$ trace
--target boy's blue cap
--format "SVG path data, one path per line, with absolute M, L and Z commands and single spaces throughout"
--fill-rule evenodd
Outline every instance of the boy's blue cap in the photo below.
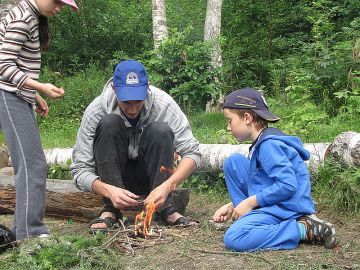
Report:
M 264 98 L 259 91 L 251 88 L 243 88 L 245 89 L 240 89 L 233 92 L 226 96 L 223 108 L 242 109 L 246 109 L 254 111 L 257 115 L 269 122 L 276 122 L 281 119 L 274 115 L 269 111 L 268 106 Z
M 114 73 L 113 79 L 113 83 L 118 101 L 144 100 L 148 97 L 148 80 L 145 68 L 140 62 L 133 60 L 128 60 L 119 63 L 116 67 Z

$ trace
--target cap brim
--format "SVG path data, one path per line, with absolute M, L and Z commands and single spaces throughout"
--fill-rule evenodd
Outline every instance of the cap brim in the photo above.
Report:
M 252 109 L 254 112 L 262 118 L 269 122 L 276 122 L 280 120 L 280 118 L 274 115 L 269 111 Z
M 118 101 L 122 101 L 141 100 L 145 100 L 148 96 L 148 85 L 146 84 L 147 85 L 133 87 L 125 86 L 126 87 L 115 86 L 115 91 Z
M 65 0 L 59 0 L 65 4 L 70 6 L 74 12 L 78 12 L 79 10 L 78 5 L 77 7 L 76 3 L 72 3 L 71 1 L 71 3 Z

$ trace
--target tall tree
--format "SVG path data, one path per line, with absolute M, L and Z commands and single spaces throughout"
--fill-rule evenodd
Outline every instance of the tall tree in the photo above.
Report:
M 167 36 L 168 38 L 168 32 L 166 22 L 166 15 L 165 0 L 152 0 L 152 8 L 153 28 L 153 34 L 154 46 L 156 50 L 159 46 L 162 40 L 164 40 Z
M 221 18 L 222 0 L 208 0 L 207 3 L 206 15 L 204 31 L 204 41 L 208 41 L 213 44 L 212 65 L 217 68 L 222 66 L 221 48 L 220 43 L 221 22 Z
M 215 70 L 221 67 L 223 62 L 222 63 L 221 48 L 220 40 L 221 26 L 221 20 L 222 0 L 208 0 L 207 3 L 206 16 L 204 30 L 204 41 L 209 41 L 212 45 L 212 65 Z M 224 96 L 220 93 L 219 98 L 216 102 L 213 97 L 207 104 L 206 109 L 207 112 L 214 111 L 219 111 L 221 107 L 221 103 Z M 220 89 L 219 85 L 220 83 L 219 78 L 215 77 L 215 84 Z

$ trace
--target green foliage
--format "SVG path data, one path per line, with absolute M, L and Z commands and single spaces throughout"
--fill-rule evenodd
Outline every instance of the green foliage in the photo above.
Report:
M 78 2 L 80 9 L 80 13 L 75 13 L 68 9 L 64 11 L 58 16 L 51 19 L 53 38 L 51 46 L 48 52 L 44 53 L 44 64 L 54 70 L 64 73 L 70 74 L 83 70 L 91 64 L 95 63 L 102 67 L 107 67 L 115 51 L 121 51 L 133 58 L 152 47 L 152 33 L 151 2 L 144 0 L 133 1 L 121 0 L 80 0 Z
M 172 30 L 167 39 L 163 41 L 158 50 L 155 50 L 149 53 L 150 58 L 145 64 L 150 75 L 151 82 L 172 95 L 173 98 L 184 108 L 188 110 L 193 109 L 200 110 L 205 108 L 205 104 L 212 96 L 216 97 L 220 91 L 215 83 L 215 78 L 219 78 L 219 70 L 214 70 L 211 66 L 211 62 L 210 45 L 200 41 L 194 41 L 191 37 L 192 28 L 191 27 L 180 33 L 176 29 Z
M 8 269 L 23 269 L 25 264 L 27 269 L 67 269 L 75 267 L 78 269 L 92 269 L 96 268 L 119 269 L 114 266 L 123 259 L 110 248 L 102 246 L 106 239 L 105 234 L 98 234 L 94 237 L 74 236 L 62 236 L 58 238 L 51 237 L 48 239 L 31 239 L 23 242 L 18 250 L 11 257 L 7 257 L 5 261 L 0 262 L 0 267 L 6 265 Z
M 67 123 L 74 121 L 79 123 L 86 108 L 95 97 L 101 94 L 103 87 L 108 79 L 111 77 L 112 72 L 105 70 L 103 70 L 96 66 L 91 66 L 84 71 L 77 72 L 75 75 L 69 77 L 59 72 L 53 72 L 48 69 L 44 69 L 41 77 L 41 81 L 50 82 L 60 87 L 63 87 L 65 91 L 65 95 L 62 99 L 54 100 L 48 100 L 48 104 L 50 109 L 48 118 L 39 118 L 39 122 L 40 126 L 45 126 L 50 129 L 53 125 L 53 118 L 66 119 Z
M 48 168 L 48 175 L 47 177 L 51 179 L 72 180 L 72 176 L 69 170 L 69 167 L 71 163 L 71 160 L 69 160 L 65 163 L 61 164 L 50 164 Z
M 192 174 L 183 184 L 183 186 L 189 188 L 195 192 L 204 193 L 211 195 L 220 196 L 220 197 L 224 196 L 228 197 L 227 192 L 224 175 L 223 172 L 207 172 L 201 171 L 203 172 L 197 172 Z
M 325 161 L 324 165 L 319 168 L 317 172 L 313 173 L 313 177 L 314 185 L 313 190 L 316 196 L 320 198 L 320 203 L 330 205 L 335 208 L 351 212 L 358 212 L 360 209 L 360 168 L 342 166 L 330 159 Z

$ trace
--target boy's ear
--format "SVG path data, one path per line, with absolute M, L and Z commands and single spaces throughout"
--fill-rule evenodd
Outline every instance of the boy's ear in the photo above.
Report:
M 244 115 L 244 117 L 243 117 L 246 124 L 248 124 L 252 123 L 254 119 L 252 115 L 251 114 L 246 112 Z

